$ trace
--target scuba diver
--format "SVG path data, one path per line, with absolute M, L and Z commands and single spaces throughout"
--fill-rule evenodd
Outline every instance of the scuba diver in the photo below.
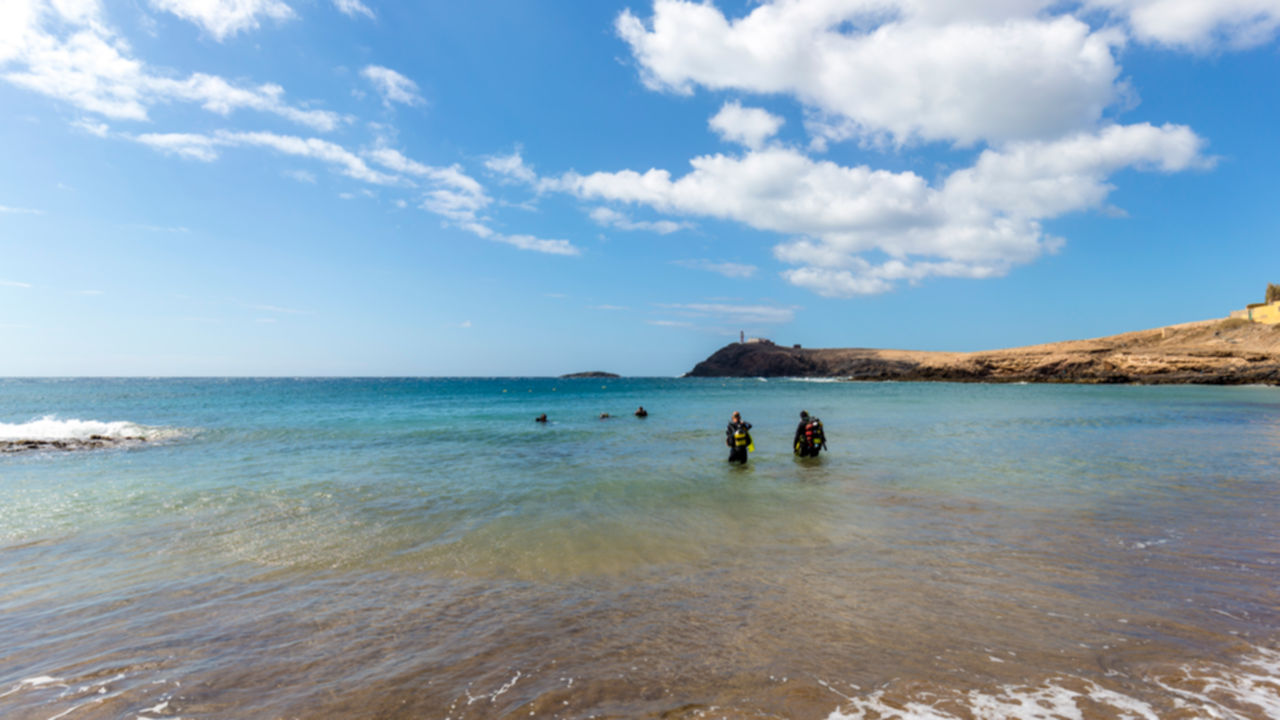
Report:
M 634 416 L 641 418 L 647 417 L 648 413 L 642 406 L 638 406 L 640 407 L 635 411 Z
M 811 417 L 807 412 L 802 410 L 800 414 L 800 422 L 796 430 L 793 445 L 795 454 L 800 457 L 818 457 L 821 450 L 826 448 L 825 437 L 821 421 L 816 417 Z
M 752 440 L 749 431 L 752 425 L 741 420 L 740 412 L 734 411 L 732 418 L 726 429 L 726 445 L 730 448 L 729 461 L 745 464 L 748 458 L 748 451 L 754 449 Z

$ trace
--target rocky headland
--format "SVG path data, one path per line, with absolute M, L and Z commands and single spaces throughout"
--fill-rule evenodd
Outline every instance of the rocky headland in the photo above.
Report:
M 1200 321 L 1106 337 L 997 350 L 961 353 L 854 348 L 842 349 L 811 349 L 776 345 L 766 341 L 734 343 L 721 348 L 686 374 L 693 377 L 799 377 L 878 381 L 1019 382 L 1177 384 L 1280 384 L 1280 327 L 1237 319 Z

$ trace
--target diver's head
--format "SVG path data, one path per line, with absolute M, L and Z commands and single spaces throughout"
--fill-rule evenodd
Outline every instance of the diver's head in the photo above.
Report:
M 809 414 L 805 410 L 801 410 L 800 415 L 801 419 L 807 419 L 809 418 Z

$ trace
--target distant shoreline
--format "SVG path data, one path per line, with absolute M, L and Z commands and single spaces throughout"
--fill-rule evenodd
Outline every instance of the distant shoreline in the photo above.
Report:
M 1147 384 L 1280 385 L 1280 325 L 1267 325 L 1234 319 L 1195 322 L 1093 339 L 1061 342 L 1008 349 L 962 353 L 859 348 L 811 349 L 776 345 L 768 341 L 733 343 L 720 349 L 687 373 L 686 377 L 773 377 L 828 378 L 852 381 L 926 381 L 1012 383 Z

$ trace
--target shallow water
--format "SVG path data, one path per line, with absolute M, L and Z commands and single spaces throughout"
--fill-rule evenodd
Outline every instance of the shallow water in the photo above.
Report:
M 0 438 L 90 432 L 145 433 L 147 442 L 108 449 L 11 453 L 0 456 L 0 703 L 5 718 L 719 717 L 742 718 L 1280 718 L 1280 394 L 1276 388 L 1124 387 L 821 383 L 772 380 L 301 380 L 0 380 Z M 823 418 L 832 450 L 817 462 L 793 459 L 789 442 L 801 407 Z M 736 408 L 752 423 L 757 451 L 745 468 L 726 464 L 722 427 Z

